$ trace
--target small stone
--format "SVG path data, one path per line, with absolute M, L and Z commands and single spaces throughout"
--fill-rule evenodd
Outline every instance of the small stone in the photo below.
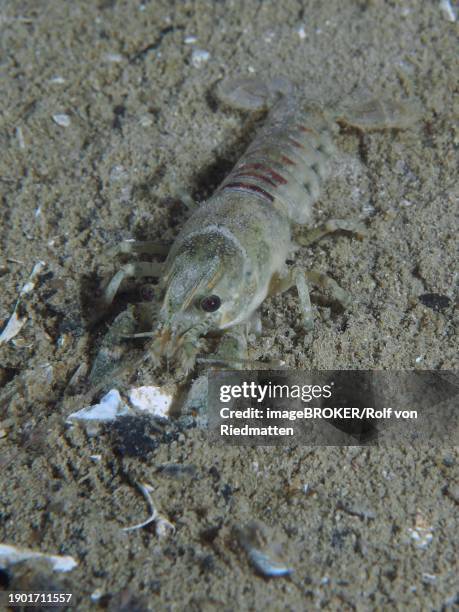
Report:
M 303 25 L 301 25 L 297 27 L 296 31 L 300 39 L 302 39 L 302 40 L 306 38 L 306 33 Z
M 121 63 L 124 59 L 124 58 L 121 54 L 117 53 L 107 53 L 104 55 L 104 59 L 108 62 L 113 63 Z
M 191 61 L 193 65 L 195 68 L 199 68 L 204 64 L 210 59 L 210 54 L 208 51 L 200 49 L 194 49 L 192 52 Z
M 451 299 L 447 296 L 439 294 L 433 293 L 427 293 L 419 296 L 419 301 L 425 306 L 432 309 L 436 312 L 440 312 L 448 308 L 451 303 Z
M 69 127 L 71 123 L 71 120 L 69 115 L 65 114 L 56 114 L 52 116 L 54 122 L 58 125 L 62 127 Z

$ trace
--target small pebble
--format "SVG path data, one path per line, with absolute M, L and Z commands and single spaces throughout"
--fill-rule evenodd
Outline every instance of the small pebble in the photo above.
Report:
M 200 67 L 210 59 L 210 54 L 208 51 L 200 49 L 194 49 L 192 52 L 191 61 L 193 65 L 196 69 Z
M 124 58 L 121 54 L 117 53 L 107 53 L 104 55 L 104 59 L 109 62 L 114 63 L 121 63 L 124 59 Z
M 16 135 L 18 142 L 19 146 L 21 149 L 25 149 L 25 143 L 23 135 L 22 128 L 21 127 L 17 127 L 16 130 Z
M 70 126 L 71 122 L 70 116 L 66 114 L 56 114 L 52 116 L 54 122 L 58 125 L 62 127 L 66 127 Z
M 90 596 L 91 601 L 95 602 L 96 604 L 103 596 L 103 590 L 99 588 L 100 589 L 96 589 Z
M 302 40 L 306 38 L 306 34 L 303 24 L 296 29 L 296 31 L 300 39 L 302 39 Z
M 111 168 L 109 176 L 110 181 L 115 181 L 126 180 L 129 176 L 129 174 L 124 167 L 125 166 L 120 165 L 116 165 Z
M 150 127 L 152 124 L 153 126 L 153 120 L 152 118 L 147 116 L 144 116 L 140 118 L 139 122 L 142 127 Z
M 448 308 L 451 303 L 451 299 L 447 296 L 439 294 L 433 293 L 427 293 L 419 296 L 419 301 L 425 306 L 432 309 L 436 312 L 440 312 Z
M 423 573 L 422 576 L 422 580 L 424 584 L 434 584 L 436 581 L 436 576 L 432 574 L 427 573 Z
M 269 543 L 269 533 L 264 525 L 256 521 L 251 521 L 248 525 L 236 527 L 234 532 L 241 546 L 245 551 L 250 562 L 258 574 L 262 575 L 266 578 L 282 577 L 289 576 L 294 570 L 279 560 L 275 559 Z

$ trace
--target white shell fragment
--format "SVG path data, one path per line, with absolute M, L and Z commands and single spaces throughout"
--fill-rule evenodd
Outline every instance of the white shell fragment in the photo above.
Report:
M 169 410 L 173 400 L 174 394 L 174 389 L 170 388 L 154 386 L 142 386 L 142 387 L 130 389 L 128 394 L 129 400 L 129 404 L 124 401 L 117 389 L 110 390 L 106 395 L 102 397 L 99 403 L 88 406 L 68 415 L 66 422 L 72 425 L 75 421 L 90 422 L 109 422 L 126 415 L 134 416 L 140 413 L 147 413 L 153 417 L 168 418 L 169 414 Z
M 439 2 L 439 6 L 440 10 L 448 21 L 453 22 L 455 22 L 457 18 L 455 13 L 451 5 L 450 0 L 442 0 Z
M 25 149 L 25 143 L 22 129 L 19 125 L 16 129 L 16 137 L 18 141 L 19 146 L 21 149 Z
M 305 29 L 303 25 L 301 25 L 297 27 L 296 31 L 300 39 L 302 39 L 302 40 L 306 38 L 306 33 Z
M 123 62 L 124 58 L 123 55 L 113 52 L 111 53 L 107 53 L 104 55 L 104 59 L 108 62 L 113 63 L 119 63 Z
M 175 526 L 158 513 L 157 509 L 155 508 L 151 494 L 154 489 L 152 486 L 147 483 L 136 483 L 147 502 L 150 513 L 149 517 L 144 521 L 129 527 L 123 528 L 123 531 L 128 532 L 140 529 L 155 521 L 155 529 L 156 534 L 159 538 L 163 538 L 169 534 L 175 534 Z
M 126 532 L 137 530 L 142 528 L 155 521 L 158 516 L 158 513 L 155 507 L 151 495 L 152 490 L 153 492 L 153 487 L 146 483 L 138 483 L 137 485 L 142 493 L 147 502 L 149 508 L 150 514 L 148 518 L 144 521 L 140 523 L 136 524 L 132 526 L 121 529 Z
M 256 571 L 267 577 L 282 577 L 290 575 L 293 571 L 293 569 L 288 567 L 284 564 L 274 560 L 260 550 L 253 549 L 248 552 L 248 557 Z
M 34 289 L 36 282 L 37 277 L 45 266 L 45 262 L 39 260 L 34 266 L 31 273 L 27 283 L 23 286 L 20 292 L 20 296 L 30 293 Z
M 194 49 L 192 52 L 191 60 L 192 64 L 195 68 L 199 68 L 204 64 L 210 59 L 210 54 L 208 51 L 201 49 Z
M 103 597 L 104 593 L 104 591 L 100 588 L 97 589 L 91 593 L 90 598 L 92 602 L 96 603 Z
M 112 388 L 100 401 L 100 403 L 90 406 L 84 408 L 67 416 L 67 422 L 92 420 L 97 421 L 104 421 L 106 422 L 114 420 L 120 416 L 128 415 L 130 412 L 129 408 L 122 399 L 118 390 Z
M 35 287 L 37 277 L 46 264 L 42 261 L 40 261 L 35 264 L 27 282 L 23 286 L 20 291 L 19 297 L 16 303 L 12 314 L 5 327 L 0 335 L 0 344 L 8 342 L 18 334 L 26 322 L 27 318 L 26 316 L 19 316 L 18 311 L 18 307 L 23 296 L 32 292 Z
M 173 524 L 169 521 L 163 517 L 158 516 L 155 527 L 155 532 L 158 538 L 162 539 L 166 537 L 170 534 L 171 535 L 175 535 L 175 528 Z
M 293 568 L 289 567 L 281 561 L 275 559 L 273 553 L 267 528 L 261 523 L 257 521 L 252 521 L 243 527 L 236 528 L 235 533 L 240 545 L 245 551 L 250 562 L 256 571 L 264 577 L 284 577 L 293 573 Z
M 32 559 L 43 559 L 49 561 L 52 565 L 54 571 L 67 572 L 75 568 L 78 564 L 76 560 L 71 556 L 51 555 L 27 549 L 22 549 L 12 545 L 0 544 L 0 568 L 5 569 L 9 566 L 20 562 Z
M 422 515 L 418 512 L 416 516 L 414 528 L 409 527 L 408 532 L 410 536 L 417 548 L 424 549 L 429 546 L 433 539 L 433 528 Z
M 54 114 L 52 117 L 53 121 L 58 125 L 62 127 L 69 127 L 71 123 L 71 120 L 69 115 L 65 114 Z
M 16 308 L 9 320 L 7 324 L 0 335 L 0 343 L 6 343 L 17 335 L 20 331 L 26 322 L 27 317 L 19 317 Z
M 155 386 L 142 386 L 140 387 L 130 389 L 128 394 L 130 402 L 133 408 L 147 412 L 155 417 L 168 418 L 169 414 L 169 410 L 173 399 L 171 392 L 163 388 Z
M 427 548 L 432 541 L 433 535 L 429 529 L 421 528 L 414 529 L 412 528 L 408 528 L 408 532 L 410 536 L 418 548 L 422 549 Z

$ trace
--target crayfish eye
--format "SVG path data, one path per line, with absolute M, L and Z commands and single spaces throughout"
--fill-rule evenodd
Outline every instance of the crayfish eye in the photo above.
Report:
M 200 304 L 203 311 L 211 313 L 218 310 L 221 304 L 221 300 L 219 296 L 215 295 L 211 295 L 202 299 Z

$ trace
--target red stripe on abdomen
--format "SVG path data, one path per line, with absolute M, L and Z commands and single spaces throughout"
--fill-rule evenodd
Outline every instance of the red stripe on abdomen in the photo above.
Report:
M 304 145 L 289 136 L 287 141 L 297 148 L 305 149 Z
M 260 163 L 244 163 L 240 168 L 242 172 L 248 169 L 260 170 L 269 176 L 269 178 L 276 182 L 277 185 L 283 185 L 287 184 L 287 180 L 282 176 L 276 172 L 271 168 Z
M 242 170 L 242 171 L 234 173 L 231 173 L 231 178 L 236 178 L 245 177 L 258 179 L 274 187 L 278 186 L 277 185 L 274 181 L 267 177 L 261 174 L 254 172 L 250 172 Z
M 255 193 L 261 196 L 265 199 L 270 202 L 274 202 L 274 197 L 269 193 L 260 187 L 256 185 L 248 183 L 238 182 L 231 182 L 225 184 L 221 187 L 220 191 L 229 190 L 234 190 L 250 192 Z
M 284 155 L 281 155 L 281 158 L 284 163 L 288 165 L 297 165 L 296 162 L 293 161 L 289 158 Z
M 305 133 L 308 133 L 317 135 L 317 131 L 313 129 L 300 124 L 298 124 L 297 127 L 299 130 Z

